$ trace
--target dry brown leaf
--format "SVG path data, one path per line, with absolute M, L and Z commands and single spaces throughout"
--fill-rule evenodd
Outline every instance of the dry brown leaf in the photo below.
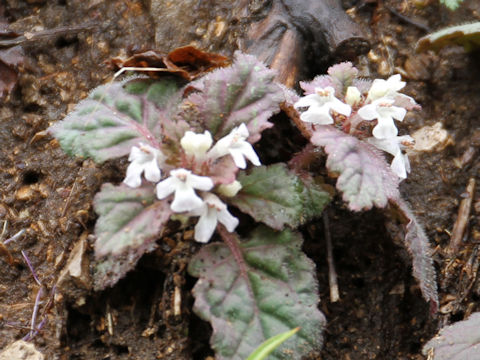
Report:
M 192 46 L 184 46 L 176 49 L 166 55 L 155 50 L 151 50 L 141 53 L 136 54 L 126 59 L 119 57 L 113 58 L 107 63 L 118 69 L 127 67 L 138 68 L 157 68 L 157 71 L 145 71 L 149 76 L 154 77 L 161 76 L 166 73 L 171 74 L 176 74 L 190 81 L 218 67 L 228 66 L 230 62 L 228 58 L 218 54 L 205 52 Z

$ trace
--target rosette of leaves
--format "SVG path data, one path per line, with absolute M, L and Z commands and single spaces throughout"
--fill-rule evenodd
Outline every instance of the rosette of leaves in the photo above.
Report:
M 359 109 L 354 107 L 352 114 L 344 123 L 341 128 L 334 125 L 311 125 L 297 121 L 304 135 L 309 138 L 312 144 L 323 149 L 327 156 L 326 166 L 331 176 L 337 178 L 336 187 L 340 192 L 349 209 L 353 211 L 361 211 L 368 210 L 374 207 L 385 209 L 395 225 L 404 234 L 403 239 L 406 247 L 412 257 L 413 275 L 419 282 L 424 298 L 431 303 L 432 312 L 438 308 L 438 298 L 435 274 L 428 238 L 413 213 L 401 198 L 399 190 L 399 179 L 391 170 L 382 153 L 372 145 L 361 139 L 369 135 L 362 130 L 360 124 L 362 120 L 355 111 Z M 344 99 L 348 86 L 356 86 L 365 100 L 372 81 L 358 77 L 358 71 L 351 63 L 347 62 L 330 67 L 327 75 L 318 76 L 310 82 L 304 82 L 300 84 L 306 95 L 313 94 L 316 88 L 334 87 L 336 98 Z M 408 110 L 412 110 L 419 107 L 408 97 L 400 95 L 395 98 L 395 105 L 401 106 Z M 293 105 L 296 98 L 291 96 L 289 105 Z
M 228 233 L 220 224 L 217 229 L 224 242 L 207 245 L 191 261 L 189 272 L 200 279 L 194 289 L 195 302 L 194 311 L 213 326 L 213 335 L 211 341 L 219 359 L 244 359 L 264 341 L 286 330 L 301 326 L 295 341 L 287 341 L 272 353 L 272 359 L 299 359 L 308 352 L 321 346 L 324 317 L 317 308 L 318 298 L 314 267 L 310 260 L 300 251 L 302 236 L 290 230 L 319 215 L 329 200 L 329 194 L 309 174 L 298 174 L 283 164 L 258 167 L 237 175 L 238 169 L 229 155 L 195 170 L 198 175 L 211 177 L 215 185 L 228 184 L 237 178 L 244 188 L 234 197 L 221 199 L 275 230 L 260 227 L 242 240 L 234 233 Z M 188 84 L 181 79 L 165 77 L 158 80 L 139 78 L 103 85 L 96 89 L 63 120 L 54 125 L 51 130 L 63 149 L 72 156 L 87 157 L 99 163 L 129 154 L 131 147 L 143 143 L 160 150 L 166 157 L 162 173 L 166 174 L 173 169 L 185 166 L 185 157 L 179 141 L 188 130 L 198 133 L 208 130 L 216 141 L 244 122 L 250 134 L 247 140 L 253 144 L 261 138 L 262 131 L 274 125 L 269 120 L 284 99 L 282 90 L 273 80 L 275 74 L 252 56 L 236 53 L 233 65 L 218 69 Z M 97 261 L 93 283 L 97 291 L 113 285 L 135 266 L 142 255 L 155 249 L 172 216 L 169 201 L 155 198 L 154 185 L 145 181 L 137 189 L 124 185 L 104 184 L 94 200 L 94 208 L 99 216 L 95 226 L 95 253 Z

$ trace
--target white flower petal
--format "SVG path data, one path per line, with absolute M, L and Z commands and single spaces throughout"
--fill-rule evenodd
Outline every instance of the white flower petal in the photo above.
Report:
M 405 165 L 406 172 L 409 173 L 411 172 L 411 168 L 408 156 L 407 154 L 403 154 Z
M 240 149 L 233 148 L 229 150 L 230 154 L 232 157 L 236 166 L 241 169 L 245 169 L 246 167 L 246 161 L 242 152 Z
M 404 155 L 400 150 L 395 156 L 391 164 L 392 171 L 400 177 L 398 178 L 405 179 L 407 176 L 407 162 L 408 164 L 408 169 L 409 167 L 408 156 Z
M 393 98 L 397 95 L 399 90 L 400 90 L 404 87 L 406 83 L 402 81 L 400 74 L 391 75 L 387 80 L 379 79 L 374 80 L 370 89 L 368 95 L 367 99 L 371 100 L 375 100 L 384 97 L 388 97 Z
M 187 155 L 192 155 L 198 158 L 203 157 L 207 151 L 211 147 L 213 140 L 210 132 L 206 130 L 203 134 L 197 134 L 191 131 L 187 131 L 184 135 L 181 140 L 181 145 Z
M 217 211 L 213 208 L 208 208 L 205 214 L 202 215 L 199 220 L 195 227 L 195 232 L 194 237 L 196 241 L 203 243 L 207 243 L 212 236 L 216 228 L 218 222 L 217 219 Z
M 144 167 L 145 177 L 148 181 L 157 183 L 156 182 L 160 181 L 161 177 L 161 172 L 158 166 L 156 158 L 155 158 L 150 161 L 150 162 L 146 163 Z
M 222 210 L 217 212 L 218 221 L 224 225 L 229 232 L 233 232 L 236 227 L 238 226 L 239 222 L 239 220 L 235 217 L 230 214 L 226 208 Z
M 125 179 L 123 181 L 126 185 L 130 187 L 135 188 L 139 187 L 141 184 L 141 175 L 143 170 L 143 166 L 142 165 L 135 162 L 131 162 L 128 166 Z
M 175 191 L 179 181 L 177 178 L 173 177 L 169 177 L 156 185 L 156 194 L 158 199 L 163 199 L 167 197 Z
M 376 104 L 371 103 L 373 104 L 368 104 L 364 106 L 358 110 L 358 115 L 363 119 L 368 121 L 376 119 L 378 116 L 377 108 Z
M 230 134 L 219 140 L 209 152 L 208 157 L 215 159 L 228 154 L 232 156 L 236 166 L 242 169 L 246 168 L 246 162 L 244 158 L 245 157 L 251 161 L 255 165 L 261 165 L 257 155 L 253 149 L 252 145 L 246 141 L 249 135 L 248 129 L 244 122 L 238 127 L 233 129 Z
M 300 119 L 305 122 L 310 123 L 322 125 L 326 125 L 335 123 L 333 119 L 329 113 L 329 109 L 323 106 L 323 107 L 316 106 L 312 106 L 306 111 L 301 114 Z
M 414 140 L 408 135 L 403 136 L 399 136 L 390 138 L 382 139 L 372 138 L 368 138 L 367 141 L 371 144 L 382 150 L 387 152 L 394 156 L 391 166 L 392 171 L 401 179 L 405 179 L 410 171 L 410 165 L 409 160 L 407 155 L 402 153 L 402 148 L 405 148 L 404 142 L 410 142 L 410 140 Z
M 187 215 L 192 216 L 200 216 L 207 212 L 207 205 L 205 201 L 203 201 L 203 203 L 198 207 L 190 211 Z
M 247 127 L 245 123 L 242 123 L 237 129 L 235 133 L 235 135 L 241 137 L 243 141 L 244 140 L 247 139 L 249 135 L 249 132 Z
M 134 146 L 132 146 L 129 156 L 128 160 L 131 161 L 132 161 L 142 156 L 142 152 L 141 151 L 138 147 Z
M 316 94 L 311 94 L 300 98 L 294 105 L 295 108 L 306 107 L 318 105 L 318 95 Z
M 174 200 L 171 205 L 171 209 L 176 212 L 181 212 L 190 211 L 201 206 L 203 202 L 201 198 L 196 195 L 193 188 L 184 183 L 179 183 L 175 190 Z
M 335 123 L 329 111 L 333 110 L 340 114 L 348 116 L 351 114 L 351 109 L 350 105 L 344 103 L 335 97 L 335 92 L 334 88 L 329 86 L 325 88 L 315 88 L 315 94 L 308 95 L 300 99 L 295 105 L 296 108 L 300 107 L 309 106 L 309 109 L 300 115 L 300 119 L 305 122 L 325 125 Z
M 393 92 L 397 92 L 406 86 L 406 82 L 401 81 L 401 75 L 399 74 L 394 74 L 387 79 L 387 85 L 390 91 L 391 90 Z
M 258 156 L 254 150 L 252 145 L 245 141 L 243 141 L 236 144 L 235 149 L 236 151 L 237 149 L 251 162 L 256 166 L 261 166 Z
M 372 132 L 373 136 L 379 139 L 385 139 L 389 138 L 396 137 L 398 133 L 398 130 L 395 125 L 392 118 L 390 117 L 381 117 L 379 118 L 378 119 L 378 123 L 374 128 Z
M 331 102 L 329 107 L 338 113 L 343 115 L 348 116 L 351 114 L 351 106 L 347 104 L 343 103 L 343 102 L 336 98 L 334 98 Z
M 399 137 L 388 138 L 384 139 L 380 139 L 374 137 L 366 139 L 367 141 L 368 142 L 376 147 L 381 150 L 387 152 L 392 155 L 396 155 L 400 149 L 399 140 L 398 142 Z
M 391 109 L 391 116 L 395 119 L 402 122 L 406 114 L 406 109 L 402 108 L 403 107 L 392 106 Z
M 212 189 L 214 185 L 212 180 L 208 177 L 195 175 L 190 173 L 187 177 L 186 183 L 191 187 L 199 190 L 206 191 L 210 190 Z
M 144 171 L 145 173 L 145 177 L 148 181 L 157 182 L 161 179 L 161 172 L 159 166 L 158 161 L 163 159 L 163 154 L 157 149 L 152 147 L 152 146 L 140 143 L 140 147 L 132 146 L 129 157 L 130 165 L 129 165 L 124 183 L 131 187 L 137 187 L 141 185 L 141 176 Z

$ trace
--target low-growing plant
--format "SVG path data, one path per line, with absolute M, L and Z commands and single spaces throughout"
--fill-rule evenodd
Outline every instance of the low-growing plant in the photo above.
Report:
M 368 210 L 374 206 L 387 209 L 403 228 L 406 246 L 413 258 L 413 273 L 419 282 L 424 298 L 431 302 L 434 312 L 438 304 L 436 285 L 427 237 L 399 193 L 398 183 L 407 176 L 410 166 L 404 150 L 413 141 L 408 135 L 400 136 L 393 120 L 402 121 L 407 111 L 419 108 L 413 99 L 399 92 L 405 85 L 398 75 L 372 81 L 359 78 L 357 70 L 348 62 L 329 68 L 329 74 L 301 84 L 307 96 L 302 97 L 274 82 L 274 72 L 250 55 L 236 53 L 232 66 L 215 70 L 192 82 L 168 76 L 159 79 L 135 78 L 100 86 L 70 114 L 52 127 L 51 131 L 68 154 L 92 159 L 98 163 L 128 155 L 129 164 L 122 184 L 105 183 L 93 201 L 98 217 L 95 227 L 95 257 L 94 286 L 97 291 L 112 286 L 137 264 L 142 255 L 155 249 L 163 234 L 193 229 L 193 240 L 207 244 L 189 261 L 188 272 L 198 280 L 193 290 L 195 313 L 213 326 L 211 345 L 218 359 L 246 359 L 263 341 L 301 325 L 299 332 L 273 351 L 271 359 L 298 359 L 307 353 L 321 348 L 325 317 L 318 309 L 319 297 L 314 265 L 301 250 L 302 237 L 298 227 L 320 216 L 331 199 L 328 189 L 308 167 L 308 161 L 323 155 L 317 148 L 323 148 L 327 157 L 326 167 L 332 176 L 337 177 L 336 186 L 349 208 L 354 211 Z M 275 125 L 269 120 L 281 107 L 311 144 L 287 163 L 263 165 L 253 145 L 259 141 L 264 131 Z M 390 166 L 381 151 L 394 155 Z M 248 223 L 238 235 L 239 218 Z
M 440 0 L 440 4 L 441 3 L 447 7 L 451 10 L 455 10 L 460 6 L 463 1 L 464 0 Z

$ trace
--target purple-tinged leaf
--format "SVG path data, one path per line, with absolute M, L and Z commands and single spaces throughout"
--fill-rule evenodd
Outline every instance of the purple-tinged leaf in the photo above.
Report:
M 428 356 L 428 360 L 473 360 L 479 358 L 480 340 L 480 312 L 475 312 L 466 320 L 460 321 L 445 327 L 433 338 L 424 346 L 422 351 L 424 355 Z
M 236 175 L 238 172 L 238 168 L 233 160 L 232 156 L 224 156 L 224 157 L 216 161 L 216 163 L 211 166 L 208 176 L 211 178 L 215 185 L 224 184 L 230 184 L 236 180 Z
M 188 270 L 191 275 L 200 278 L 192 291 L 195 297 L 194 312 L 203 319 L 210 322 L 213 328 L 211 343 L 218 360 L 243 360 L 263 342 L 273 336 L 299 326 L 300 330 L 294 338 L 286 341 L 268 357 L 273 360 L 288 359 L 300 359 L 310 351 L 321 348 L 322 342 L 322 334 L 326 319 L 317 308 L 319 300 L 314 264 L 301 252 L 302 239 L 300 235 L 291 231 L 275 232 L 265 227 L 261 227 L 256 229 L 246 241 L 240 243 L 234 235 L 221 228 L 220 233 L 227 244 L 215 243 L 206 246 L 191 260 Z
M 275 165 L 255 167 L 249 173 L 241 172 L 238 177 L 238 181 L 242 184 L 242 190 L 228 202 L 237 207 L 242 211 L 252 216 L 256 221 L 260 221 L 277 230 L 282 230 L 285 226 L 296 227 L 315 217 L 320 216 L 324 208 L 330 200 L 330 196 L 323 188 L 308 177 L 302 178 L 287 169 L 284 164 L 273 164 Z
M 422 294 L 425 299 L 430 302 L 432 314 L 436 312 L 439 304 L 436 279 L 436 274 L 432 259 L 431 250 L 428 238 L 415 216 L 404 200 L 400 198 L 391 200 L 391 204 L 400 219 L 403 229 L 400 235 L 403 239 L 404 244 L 412 258 L 412 263 L 413 275 L 419 283 Z
M 300 86 L 304 91 L 304 95 L 308 95 L 316 93 L 315 92 L 315 88 L 324 88 L 329 86 L 333 87 L 334 86 L 332 78 L 328 75 L 317 75 L 312 81 L 306 82 L 302 81 L 300 82 Z
M 129 154 L 132 147 L 142 142 L 156 148 L 160 148 L 158 141 L 164 132 L 178 136 L 174 130 L 178 127 L 182 129 L 179 133 L 183 134 L 185 123 L 171 121 L 181 99 L 178 81 L 166 78 L 157 81 L 138 78 L 133 80 L 103 85 L 92 91 L 89 97 L 77 105 L 74 111 L 70 113 L 61 121 L 52 126 L 50 130 L 59 141 L 62 149 L 70 155 L 92 158 L 97 163 Z
M 304 91 L 304 95 L 315 94 L 315 88 L 324 88 L 329 86 L 334 88 L 336 93 L 339 97 L 343 96 L 347 87 L 352 85 L 358 74 L 358 70 L 349 62 L 344 62 L 331 66 L 328 70 L 328 75 L 319 75 L 309 82 L 300 82 L 300 86 Z
M 365 78 L 358 78 L 353 80 L 353 86 L 357 87 L 357 88 L 360 92 L 361 93 L 366 95 L 368 92 L 371 86 L 372 82 L 372 80 Z
M 96 241 L 95 246 L 95 255 L 98 261 L 95 276 L 95 289 L 101 289 L 114 284 L 132 268 L 144 253 L 154 250 L 155 246 L 155 241 L 161 233 L 162 228 L 168 220 L 171 214 L 170 206 L 167 201 L 160 201 L 156 199 L 153 185 L 145 184 L 139 188 L 131 188 L 123 184 L 118 187 L 108 183 L 103 185 L 101 191 L 95 196 L 94 203 L 95 210 L 99 216 L 95 228 Z
M 328 69 L 328 73 L 332 79 L 333 87 L 335 88 L 337 95 L 344 95 L 346 90 L 348 86 L 352 86 L 353 82 L 356 78 L 358 74 L 358 70 L 353 66 L 351 62 L 344 62 L 342 63 L 336 64 L 332 66 Z
M 300 98 L 300 96 L 295 91 L 290 88 L 287 87 L 282 84 L 279 84 L 280 87 L 283 92 L 283 96 L 285 103 L 286 103 L 293 106 Z
M 184 103 L 185 112 L 184 117 L 190 124 L 200 123 L 200 129 L 208 129 L 217 140 L 226 135 L 234 128 L 245 122 L 250 134 L 248 141 L 253 143 L 259 140 L 262 131 L 272 126 L 268 119 L 275 113 L 279 111 L 279 105 L 283 100 L 281 88 L 274 81 L 275 73 L 260 62 L 253 56 L 237 52 L 232 66 L 215 70 L 192 85 L 198 91 L 189 95 Z
M 343 194 L 343 199 L 348 205 L 350 209 L 356 211 L 367 210 L 375 206 L 383 209 L 387 204 L 389 199 L 399 199 L 398 177 L 391 171 L 382 154 L 373 146 L 328 125 L 319 125 L 316 129 L 310 140 L 314 145 L 323 147 L 328 156 L 326 165 L 329 171 L 338 175 L 336 186 Z

